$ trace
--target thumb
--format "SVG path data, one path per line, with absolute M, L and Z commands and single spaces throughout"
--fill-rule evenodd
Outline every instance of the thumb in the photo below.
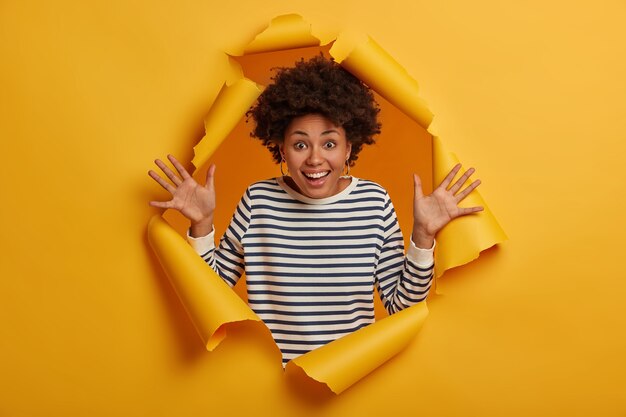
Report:
M 210 189 L 214 187 L 214 176 L 216 168 L 215 164 L 211 164 L 211 165 L 207 171 L 205 186 L 205 188 Z
M 424 197 L 421 180 L 418 174 L 413 174 L 414 186 L 414 193 L 415 199 L 419 199 Z

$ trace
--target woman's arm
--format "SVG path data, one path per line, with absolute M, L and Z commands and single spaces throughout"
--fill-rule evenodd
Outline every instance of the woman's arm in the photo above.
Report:
M 238 224 L 247 223 L 247 221 L 239 215 L 245 196 L 233 217 L 233 221 L 224 236 L 217 251 L 214 244 L 213 217 L 216 204 L 214 183 L 215 165 L 209 167 L 204 185 L 199 185 L 174 156 L 168 155 L 170 161 L 176 169 L 177 175 L 161 161 L 157 159 L 155 163 L 170 181 L 169 182 L 153 171 L 149 170 L 149 176 L 171 194 L 171 199 L 167 201 L 151 201 L 150 205 L 155 207 L 179 210 L 191 223 L 188 235 L 188 240 L 197 253 L 231 286 L 235 284 L 243 272 L 243 249 L 241 245 L 241 238 L 243 231 L 237 232 Z
M 386 233 L 376 272 L 375 282 L 385 308 L 391 314 L 424 300 L 427 296 L 431 286 L 434 269 L 435 234 L 455 218 L 481 211 L 482 207 L 461 208 L 457 205 L 480 184 L 480 180 L 473 181 L 470 185 L 462 189 L 465 183 L 475 170 L 471 167 L 449 188 L 450 184 L 462 166 L 458 163 L 431 195 L 424 196 L 419 176 L 414 175 L 414 223 L 410 245 L 405 257 L 403 239 L 391 201 L 389 199 L 386 217 L 390 220 L 385 227 Z
M 384 212 L 385 222 L 384 226 L 385 232 L 383 243 L 376 267 L 375 278 L 375 285 L 384 306 L 388 313 L 392 314 L 422 301 L 427 297 L 431 286 L 434 267 L 434 240 L 430 248 L 420 249 L 412 242 L 405 255 L 404 239 L 400 228 L 392 202 L 387 195 L 387 201 Z
M 237 207 L 229 225 L 221 239 L 218 247 L 215 246 L 214 233 L 212 228 L 208 235 L 202 236 L 193 236 L 191 229 L 188 234 L 187 238 L 192 247 L 213 270 L 226 281 L 229 286 L 233 287 L 242 275 L 245 269 L 244 256 L 244 251 L 242 240 L 249 226 L 251 217 L 251 203 L 250 190 L 248 189 L 240 201 Z

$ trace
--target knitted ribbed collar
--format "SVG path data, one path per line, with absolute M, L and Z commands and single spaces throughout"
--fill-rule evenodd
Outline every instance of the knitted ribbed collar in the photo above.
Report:
M 293 198 L 303 203 L 320 205 L 325 204 L 331 204 L 341 200 L 348 196 L 356 187 L 359 181 L 358 178 L 350 176 L 345 176 L 341 178 L 348 178 L 352 181 L 344 190 L 332 196 L 320 199 L 316 199 L 305 196 L 296 191 L 285 182 L 283 177 L 277 177 L 275 179 L 280 187 Z

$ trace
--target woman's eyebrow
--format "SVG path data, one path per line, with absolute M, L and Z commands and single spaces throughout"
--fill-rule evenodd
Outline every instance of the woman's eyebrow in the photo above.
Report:
M 289 134 L 289 136 L 296 135 L 303 135 L 308 137 L 309 136 L 307 132 L 300 130 L 295 130 Z M 335 129 L 331 129 L 322 132 L 321 135 L 325 135 L 334 133 L 339 134 L 339 131 Z
M 305 131 L 297 130 L 292 132 L 291 131 L 290 136 L 293 135 L 301 135 L 308 136 L 308 135 Z

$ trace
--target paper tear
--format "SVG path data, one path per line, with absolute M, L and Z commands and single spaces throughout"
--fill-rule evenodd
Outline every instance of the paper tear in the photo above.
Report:
M 300 368 L 310 377 L 319 382 L 327 385 L 334 393 L 339 394 L 364 377 L 405 348 L 417 333 L 423 324 L 428 314 L 427 304 L 423 302 L 405 309 L 294 359 L 287 364 L 287 371 L 292 372 L 294 367 Z
M 233 129 L 246 112 L 262 92 L 262 87 L 250 80 L 243 78 L 230 85 L 224 85 L 220 91 L 213 105 L 205 118 L 205 135 L 194 148 L 194 157 L 192 163 L 198 170 L 205 164 L 213 153 Z
M 244 55 L 265 52 L 314 46 L 320 46 L 320 40 L 312 35 L 311 24 L 305 21 L 300 15 L 294 14 L 290 14 L 275 17 L 266 29 L 257 35 L 251 43 L 244 48 Z
M 228 69 L 225 82 L 226 86 L 231 86 L 235 83 L 244 78 L 243 70 L 240 64 L 235 60 L 228 56 Z
M 506 240 L 506 235 L 493 214 L 477 190 L 473 190 L 460 205 L 464 207 L 477 206 L 485 207 L 483 211 L 475 214 L 460 217 L 454 220 L 438 233 L 437 239 L 438 245 L 435 255 L 435 277 L 440 277 L 446 270 L 463 265 L 479 257 L 480 252 Z M 438 185 L 459 161 L 456 155 L 447 151 L 439 137 L 433 136 L 433 183 Z M 461 175 L 460 171 L 457 177 Z
M 417 81 L 413 79 L 401 65 L 373 40 L 369 36 L 352 32 L 342 32 L 330 50 L 330 54 L 339 63 L 387 100 L 426 129 L 431 123 L 433 116 L 425 103 L 418 93 L 419 89 Z
M 247 320 L 261 322 L 261 320 L 203 260 L 177 232 L 159 216 L 154 215 L 149 222 L 147 231 L 149 242 L 170 281 L 191 319 L 207 349 L 211 352 L 224 339 L 228 324 Z
M 247 320 L 263 323 L 254 313 L 162 218 L 155 216 L 150 221 L 148 228 L 149 241 L 206 346 L 210 350 L 214 349 L 225 336 L 227 325 Z M 287 373 L 301 379 L 303 374 L 338 394 L 368 375 L 372 371 L 405 348 L 421 327 L 428 313 L 427 304 L 423 302 L 388 317 L 297 358 L 287 364 Z M 343 32 L 330 50 L 331 56 L 399 109 L 425 128 L 430 125 L 433 115 L 418 94 L 418 84 L 405 69 L 367 35 L 353 32 Z M 194 148 L 193 164 L 198 170 L 204 165 L 260 94 L 263 87 L 245 78 L 240 65 L 229 58 L 229 68 L 225 83 L 205 119 L 205 135 Z M 463 204 L 482 205 L 486 210 L 479 215 L 463 217 L 454 221 L 439 233 L 436 255 L 437 277 L 448 269 L 474 260 L 481 251 L 506 239 L 504 233 L 478 193 L 474 191 Z M 294 14 L 276 17 L 244 50 L 247 54 L 321 45 L 319 39 L 311 35 L 311 26 L 301 16 Z M 455 156 L 445 151 L 439 137 L 433 137 L 433 156 L 434 184 L 438 184 L 457 161 Z

